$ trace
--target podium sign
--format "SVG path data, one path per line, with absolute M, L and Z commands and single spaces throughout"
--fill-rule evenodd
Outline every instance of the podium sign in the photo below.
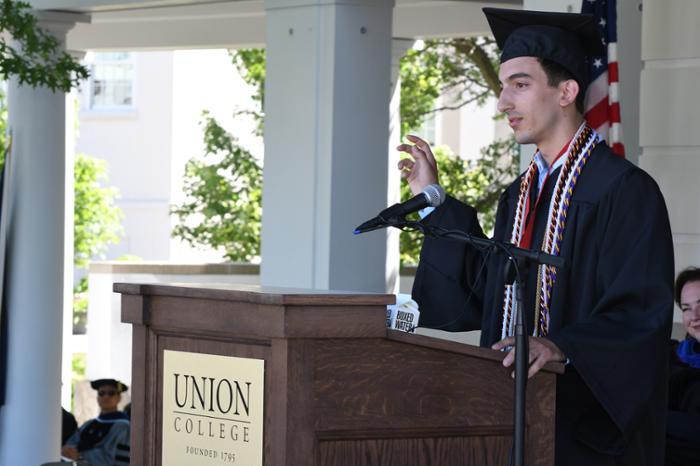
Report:
M 263 454 L 264 360 L 165 350 L 163 360 L 163 391 L 162 464 L 170 466 L 209 465 L 230 465 L 263 466 Z

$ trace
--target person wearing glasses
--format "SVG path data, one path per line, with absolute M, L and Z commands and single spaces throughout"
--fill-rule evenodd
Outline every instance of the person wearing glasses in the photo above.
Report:
M 99 416 L 84 423 L 79 430 L 68 439 L 61 449 L 62 456 L 71 460 L 78 460 L 86 462 L 92 466 L 121 466 L 129 464 L 130 444 L 130 425 L 127 415 L 123 412 L 118 410 L 118 405 L 121 399 L 121 393 L 127 391 L 128 387 L 120 381 L 113 379 L 99 379 L 91 382 L 91 387 L 97 391 L 97 401 L 100 408 Z

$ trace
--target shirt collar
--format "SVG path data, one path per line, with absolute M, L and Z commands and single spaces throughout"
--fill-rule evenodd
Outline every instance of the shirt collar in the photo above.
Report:
M 537 151 L 534 157 L 534 161 L 537 166 L 539 172 L 545 174 L 553 171 L 560 167 L 565 161 L 567 157 L 563 157 L 568 148 L 571 143 L 571 140 L 565 144 L 565 145 L 559 153 L 551 167 L 549 166 L 547 162 L 542 155 L 540 151 Z
M 536 164 L 538 171 L 538 192 L 541 191 L 544 184 L 549 174 L 559 168 L 565 161 L 566 157 L 561 156 L 557 157 L 551 167 L 549 166 L 544 158 L 538 150 L 534 157 L 534 163 Z M 568 147 L 568 143 L 567 145 L 564 150 Z
M 566 143 L 555 159 L 551 167 L 549 166 L 539 150 L 536 151 L 534 158 L 534 163 L 536 164 L 538 171 L 538 190 L 541 190 L 544 183 L 549 173 L 553 172 L 563 165 L 567 158 L 564 155 L 574 139 L 582 130 L 586 122 L 584 121 L 579 127 L 577 131 L 574 135 L 571 140 Z

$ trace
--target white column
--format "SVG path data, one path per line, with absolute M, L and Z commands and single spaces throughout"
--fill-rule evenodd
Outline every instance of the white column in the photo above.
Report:
M 583 0 L 523 0 L 523 10 L 530 10 L 560 12 L 579 13 L 581 10 L 581 5 Z
M 392 8 L 394 0 L 267 0 L 267 54 L 265 146 L 261 282 L 265 285 L 328 289 L 386 291 L 387 231 L 380 231 L 358 236 L 353 235 L 354 227 L 387 206 L 387 142 L 389 138 L 389 120 Z
M 400 185 L 402 181 L 397 166 L 401 157 L 396 148 L 400 143 L 401 131 L 400 102 L 401 87 L 400 72 L 400 61 L 415 42 L 413 39 L 393 39 L 391 47 L 391 97 L 389 109 L 389 146 L 388 150 L 387 205 L 392 205 L 400 201 Z M 394 294 L 399 292 L 400 278 L 400 260 L 399 241 L 400 231 L 392 228 L 388 230 L 386 264 L 386 291 Z
M 18 464 L 36 465 L 59 459 L 62 336 L 64 296 L 64 283 L 66 192 L 66 98 L 64 93 L 20 85 L 13 78 L 10 82 L 8 93 L 9 124 L 13 140 L 12 216 L 9 229 L 7 267 L 8 358 L 6 403 L 0 411 L 0 464 Z M 83 15 L 52 14 L 40 16 L 42 27 L 50 31 L 63 43 L 67 32 L 77 20 L 85 20 Z
M 650 173 L 658 182 L 665 197 L 670 217 L 674 241 L 676 272 L 690 265 L 700 266 L 700 218 L 698 214 L 700 159 L 700 135 L 697 122 L 697 110 L 700 106 L 700 95 L 696 90 L 700 77 L 700 44 L 697 39 L 695 19 L 700 17 L 700 2 L 693 0 L 680 0 L 673 2 L 658 0 L 645 0 L 643 5 L 642 26 L 642 57 L 644 64 L 641 79 L 640 112 L 640 166 Z M 676 310 L 675 321 L 678 327 L 681 320 L 680 311 Z
M 73 346 L 72 342 L 73 326 L 74 249 L 74 197 L 75 190 L 74 185 L 75 177 L 74 172 L 76 125 L 77 117 L 75 110 L 75 103 L 77 98 L 75 90 L 65 95 L 65 157 L 64 161 L 65 171 L 65 197 L 64 204 L 65 208 L 64 225 L 64 245 L 63 249 L 64 255 L 63 263 L 64 267 L 63 312 L 63 327 L 61 404 L 66 410 L 71 411 L 72 389 L 72 366 Z M 70 52 L 74 59 L 81 60 L 85 54 L 78 52 Z
M 625 146 L 625 157 L 633 163 L 638 164 L 641 151 L 639 146 L 640 126 L 640 77 L 642 70 L 641 48 L 642 26 L 642 0 L 618 0 L 617 4 L 618 26 L 618 45 L 619 85 L 623 142 Z

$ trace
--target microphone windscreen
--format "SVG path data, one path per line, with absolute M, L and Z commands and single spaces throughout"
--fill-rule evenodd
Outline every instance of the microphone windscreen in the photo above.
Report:
M 441 205 L 445 200 L 446 195 L 444 189 L 438 184 L 429 184 L 423 191 L 423 192 L 427 199 L 430 206 L 433 207 L 437 207 Z

